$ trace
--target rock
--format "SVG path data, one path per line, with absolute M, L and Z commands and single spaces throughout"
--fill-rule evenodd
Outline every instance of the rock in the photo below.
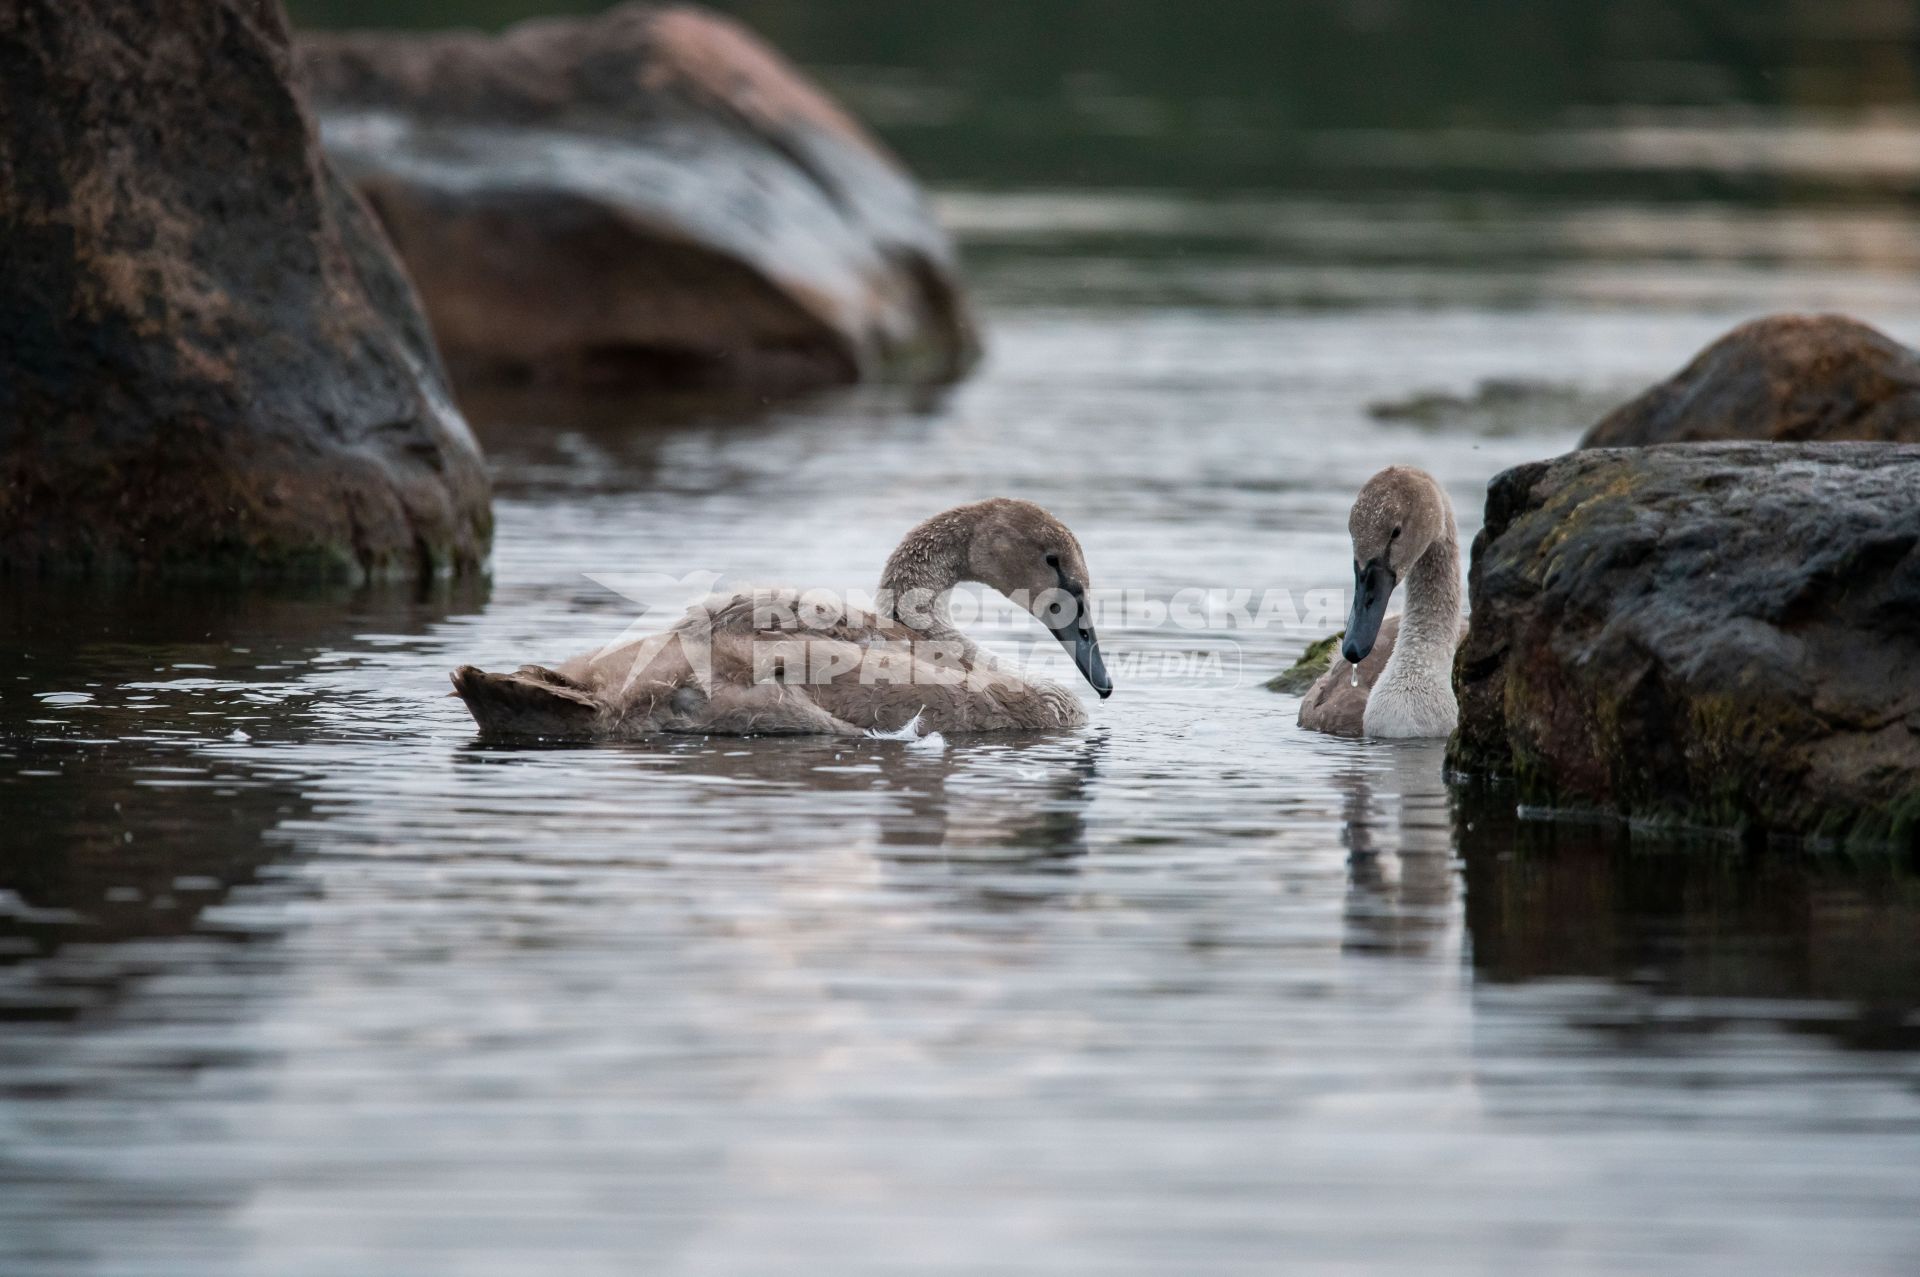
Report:
M 442 348 L 462 380 L 528 379 L 568 384 L 797 389 L 878 377 L 938 382 L 958 377 L 976 357 L 976 339 L 957 277 L 954 249 L 903 167 L 821 91 L 739 25 L 697 9 L 628 4 L 595 18 L 530 20 L 499 35 L 358 33 L 302 36 L 302 63 L 330 150 L 379 212 L 422 292 Z
M 1920 442 L 1920 355 L 1868 326 L 1840 316 L 1779 315 L 1741 325 L 1714 343 L 1678 374 L 1610 413 L 1586 434 L 1582 447 L 1735 440 Z
M 1470 775 L 1511 775 L 1524 803 L 1609 811 L 1639 820 L 1841 840 L 1914 842 L 1920 808 L 1920 505 L 1920 447 L 1880 444 L 1743 444 L 1584 451 L 1506 471 L 1493 481 L 1470 572 L 1472 626 L 1454 667 L 1462 720 L 1448 752 L 1451 768 Z
M 0 319 L 0 571 L 21 574 L 317 575 L 353 579 L 479 567 L 486 551 L 491 519 L 483 462 L 462 418 L 448 402 L 437 358 L 410 288 L 373 220 L 326 163 L 293 86 L 286 23 L 272 0 L 202 0 L 174 7 L 124 0 L 17 0 L 0 10 Z
M 1344 638 L 1345 630 L 1309 644 L 1295 663 L 1263 684 L 1265 690 L 1293 694 L 1305 694 L 1328 669 L 1337 653 L 1340 641 Z
M 1527 433 L 1573 434 L 1616 400 L 1577 387 L 1527 379 L 1497 378 L 1481 380 L 1468 396 L 1444 391 L 1423 391 L 1401 399 L 1377 401 L 1368 405 L 1368 415 L 1379 421 L 1450 433 L 1468 432 L 1491 437 L 1507 437 Z

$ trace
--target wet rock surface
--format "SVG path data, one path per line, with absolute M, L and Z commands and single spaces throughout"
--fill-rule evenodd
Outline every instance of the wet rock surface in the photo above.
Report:
M 174 9 L 122 0 L 22 0 L 0 10 L 0 329 L 0 571 L 22 574 L 174 573 L 201 576 L 406 576 L 479 566 L 491 531 L 487 484 L 479 452 L 443 387 L 439 363 L 411 290 L 374 221 L 325 161 L 292 84 L 289 39 L 277 3 L 213 0 Z
M 1513 776 L 1523 802 L 1612 812 L 1632 818 L 1762 833 L 1912 845 L 1920 810 L 1920 546 L 1920 447 L 1858 444 L 1723 444 L 1587 451 L 1506 471 L 1490 485 L 1485 528 L 1475 540 L 1470 578 L 1472 626 L 1455 662 L 1462 721 L 1449 751 L 1450 766 L 1464 774 Z
M 1605 417 L 1583 438 L 1582 447 L 1741 440 L 1807 441 L 1846 440 L 1920 443 L 1920 354 L 1866 325 L 1839 315 L 1776 315 L 1739 326 L 1699 354 L 1686 368 Z
M 526 21 L 501 35 L 312 34 L 301 38 L 303 72 L 323 120 L 327 146 L 379 212 L 422 292 L 443 350 L 464 382 L 530 379 L 554 384 L 791 389 L 875 379 L 949 381 L 970 366 L 977 349 L 951 245 L 907 171 L 829 98 L 743 28 L 698 9 L 627 4 L 597 18 Z

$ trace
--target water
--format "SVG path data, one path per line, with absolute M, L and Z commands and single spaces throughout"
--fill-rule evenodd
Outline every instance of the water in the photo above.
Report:
M 890 0 L 716 0 L 711 6 L 745 22 L 818 77 L 906 156 L 917 172 L 951 182 L 1205 190 L 1519 191 L 1595 198 L 1748 198 L 1774 206 L 1809 193 L 1913 192 L 1920 15 L 1892 0 L 1756 0 L 1687 6 L 1627 0 L 1219 0 L 1199 6 L 1164 0 L 985 0 L 942 9 Z M 495 28 L 533 15 L 601 11 L 611 0 L 291 0 L 295 21 L 313 27 Z
M 1606 827 L 1519 820 L 1502 794 L 1449 793 L 1437 744 L 1365 745 L 1297 732 L 1294 699 L 1259 689 L 1317 630 L 1102 625 L 1118 689 L 1083 732 L 1024 739 L 680 741 L 653 746 L 542 748 L 481 745 L 445 681 L 450 666 L 558 658 L 619 635 L 637 606 L 593 579 L 635 579 L 662 606 L 675 591 L 647 573 L 868 586 L 901 531 L 944 505 L 999 492 L 1041 500 L 1078 531 L 1098 584 L 1165 601 L 1184 587 L 1342 589 L 1345 503 L 1379 464 L 1419 463 L 1446 482 L 1470 538 L 1491 473 L 1565 448 L 1601 405 L 1668 371 L 1738 317 L 1780 306 L 1831 305 L 1920 337 L 1911 229 L 1886 213 L 1579 207 L 1493 220 L 1415 201 L 1338 208 L 1281 199 L 1218 208 L 1173 196 L 962 192 L 945 200 L 973 255 L 994 349 L 980 376 L 949 394 L 845 394 L 760 414 L 695 405 L 642 422 L 630 407 L 505 398 L 475 406 L 500 478 L 494 581 L 421 594 L 237 598 L 10 589 L 0 616 L 0 1271 L 15 1277 L 891 1272 L 1257 1273 L 1269 1271 L 1907 1273 L 1918 1266 L 1920 888 L 1900 865 L 1750 856 L 1715 841 L 1647 842 Z M 1232 658 L 1200 686 L 1156 676 L 1165 658 L 1205 649 Z M 1535 387 L 1496 414 L 1472 407 L 1486 378 Z M 1438 393 L 1465 401 L 1439 418 L 1369 410 Z M 988 632 L 1011 655 L 1038 638 L 1029 623 Z M 1069 680 L 1065 655 L 1041 640 L 1036 659 Z

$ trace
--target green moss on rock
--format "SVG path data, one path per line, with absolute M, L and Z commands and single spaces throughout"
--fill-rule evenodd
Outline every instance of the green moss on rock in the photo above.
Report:
M 370 213 L 328 164 L 293 82 L 288 33 L 278 4 L 228 0 L 165 7 L 122 0 L 25 0 L 0 27 L 1 170 L 0 219 L 10 230 L 0 272 L 0 540 L 0 575 L 118 578 L 365 580 L 481 569 L 490 532 L 488 481 L 477 445 L 448 394 L 439 360 L 411 286 Z
M 1262 684 L 1269 691 L 1293 694 L 1303 694 L 1328 670 L 1344 636 L 1343 631 L 1309 644 L 1299 659 L 1291 666 Z
M 1920 505 L 1909 499 L 1920 479 L 1920 447 L 1893 445 L 1732 445 L 1584 452 L 1501 476 L 1491 485 L 1486 529 L 1476 542 L 1470 580 L 1473 624 L 1454 667 L 1463 717 L 1448 752 L 1451 771 L 1469 776 L 1510 777 L 1527 805 L 1613 813 L 1640 825 L 1710 828 L 1769 840 L 1784 835 L 1850 843 L 1913 843 L 1920 834 L 1920 735 L 1910 729 L 1920 718 L 1920 633 L 1897 619 L 1920 613 Z

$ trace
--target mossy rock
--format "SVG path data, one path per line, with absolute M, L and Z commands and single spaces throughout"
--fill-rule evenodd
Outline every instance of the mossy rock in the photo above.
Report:
M 1591 450 L 1510 471 L 1494 479 L 1469 578 L 1473 623 L 1454 666 L 1462 717 L 1448 757 L 1456 774 L 1512 777 L 1524 804 L 1614 812 L 1638 824 L 1727 830 L 1763 840 L 1783 835 L 1841 844 L 1915 844 L 1920 753 L 1920 624 L 1920 445 L 1747 443 Z
M 1291 694 L 1304 694 L 1328 670 L 1344 637 L 1344 630 L 1310 644 L 1292 666 L 1262 684 L 1269 691 Z
M 120 0 L 23 0 L 0 19 L 0 173 L 0 225 L 7 227 L 0 274 L 0 575 L 214 580 L 423 578 L 483 568 L 491 530 L 488 481 L 477 445 L 450 397 L 427 325 L 409 282 L 368 210 L 328 164 L 294 82 L 286 21 L 273 0 L 208 0 L 174 7 Z

